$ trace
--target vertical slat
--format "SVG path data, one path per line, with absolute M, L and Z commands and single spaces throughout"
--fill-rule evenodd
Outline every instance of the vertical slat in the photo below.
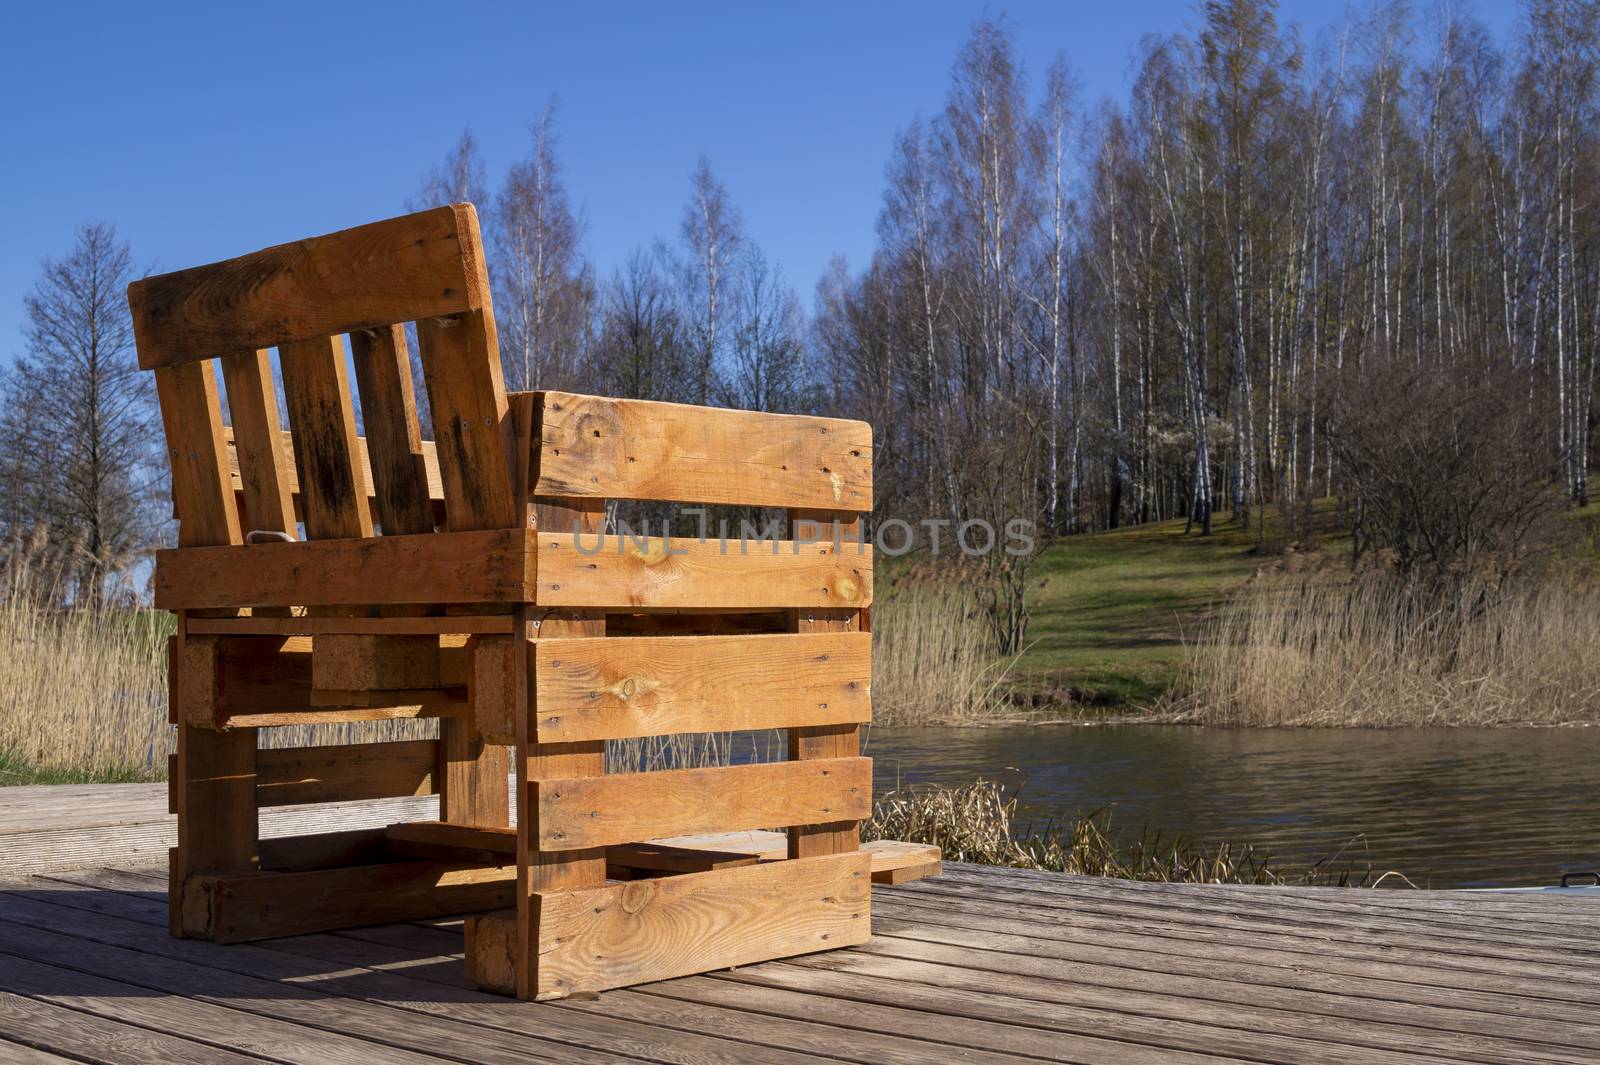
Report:
M 470 312 L 458 316 L 417 322 L 418 335 L 435 432 L 448 529 L 453 532 L 517 526 L 511 483 L 510 457 L 514 441 L 491 316 L 486 312 Z
M 211 359 L 155 371 L 158 397 L 164 424 L 171 469 L 173 494 L 179 521 L 179 545 L 185 547 L 236 544 L 242 540 L 233 498 L 222 429 L 219 394 Z
M 307 538 L 351 538 L 373 536 L 365 482 L 357 450 L 354 414 L 343 347 L 338 337 L 328 337 L 282 345 L 279 354 L 301 492 L 302 510 Z
M 245 522 L 253 530 L 270 530 L 294 534 L 296 527 L 293 500 L 289 485 L 289 456 L 285 453 L 269 355 L 266 349 L 223 356 L 221 361 L 232 420 L 244 501 Z
M 220 731 L 178 720 L 176 778 L 170 792 L 178 821 L 178 845 L 171 858 L 169 892 L 170 926 L 175 935 L 185 932 L 184 903 L 188 878 L 201 871 L 250 869 L 256 864 L 258 847 L 254 781 L 256 738 L 255 729 Z M 173 494 L 179 521 L 179 544 L 186 547 L 238 544 L 241 536 L 228 470 L 215 371 L 211 359 L 155 370 L 157 389 L 170 458 Z M 180 614 L 172 661 L 176 669 L 170 680 L 169 697 L 180 707 L 194 684 L 208 691 L 207 678 L 191 672 L 215 668 L 214 658 L 187 646 L 186 617 Z
M 433 532 L 434 525 L 410 364 L 403 326 L 395 325 L 383 329 L 355 332 L 350 337 L 378 515 L 384 534 L 415 534 Z
M 849 724 L 789 729 L 787 737 L 788 757 L 792 760 L 804 760 L 860 756 L 860 725 Z M 788 831 L 788 854 L 792 859 L 853 851 L 859 848 L 860 826 L 858 820 L 827 824 L 790 827 Z M 832 540 L 836 521 L 840 537 L 847 542 L 860 536 L 860 516 L 852 512 L 790 510 L 790 534 L 793 539 Z M 858 631 L 863 629 L 863 612 L 859 610 L 804 609 L 791 611 L 791 631 L 804 633 Z
M 537 851 L 537 816 L 532 804 L 532 781 L 604 775 L 604 741 L 541 745 L 531 740 L 535 640 L 605 635 L 605 618 L 601 612 L 518 607 L 516 637 L 524 644 L 518 656 L 515 692 L 517 840 L 518 873 L 516 979 L 518 997 L 533 999 L 538 989 L 537 954 L 540 937 L 536 892 L 603 886 L 606 878 L 604 848 L 562 852 Z M 604 527 L 604 500 L 533 499 L 525 493 L 532 480 L 531 455 L 537 435 L 532 394 L 521 393 L 516 396 L 513 479 L 517 487 L 516 521 L 539 529 L 594 532 Z

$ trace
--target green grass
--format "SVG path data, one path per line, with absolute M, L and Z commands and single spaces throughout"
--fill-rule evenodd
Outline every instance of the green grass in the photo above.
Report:
M 97 771 L 43 767 L 32 764 L 14 749 L 0 748 L 0 786 L 147 782 L 156 778 L 149 774 L 124 770 L 114 771 Z
M 1219 513 L 1209 538 L 1194 530 L 1186 535 L 1182 519 L 1062 539 L 1042 553 L 1031 576 L 1029 645 L 1013 674 L 1019 694 L 1043 704 L 1071 702 L 1092 712 L 1117 713 L 1154 701 L 1172 686 L 1180 669 L 1183 643 L 1236 585 L 1277 556 L 1259 545 L 1283 543 L 1277 510 L 1268 509 L 1264 530 L 1253 522 L 1248 531 Z M 1312 528 L 1324 552 L 1335 555 L 1348 548 L 1348 533 L 1336 529 L 1331 502 L 1318 502 Z

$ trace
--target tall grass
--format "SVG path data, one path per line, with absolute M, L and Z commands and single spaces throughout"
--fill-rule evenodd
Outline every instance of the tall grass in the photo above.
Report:
M 153 611 L 110 607 L 59 609 L 52 575 L 14 557 L 0 572 L 5 584 L 0 590 L 0 783 L 32 778 L 32 770 L 43 770 L 46 778 L 138 780 L 162 774 L 170 742 L 166 705 L 166 636 L 171 630 L 170 619 Z
M 965 588 L 947 583 L 904 581 L 888 589 L 873 606 L 873 720 L 880 725 L 968 725 L 1016 718 L 1017 710 L 1008 698 L 1006 679 L 1016 659 L 999 655 L 992 632 Z
M 965 786 L 917 785 L 898 789 L 876 798 L 871 819 L 863 825 L 863 840 L 893 839 L 938 845 L 947 860 L 1134 880 L 1186 883 L 1298 884 L 1357 886 L 1375 882 L 1372 870 L 1343 862 L 1337 854 L 1307 866 L 1278 861 L 1248 845 L 1207 844 L 1146 829 L 1136 839 L 1120 840 L 1112 833 L 1110 813 L 1100 811 L 1083 817 L 1018 828 L 1015 824 L 1017 797 L 994 782 L 981 779 Z
M 1349 581 L 1320 578 L 1257 581 L 1211 623 L 1188 648 L 1179 692 L 1166 708 L 1180 718 L 1208 724 L 1267 726 L 1471 726 L 1600 723 L 1600 591 L 1578 583 L 1535 579 L 1501 588 L 1465 581 L 1438 588 L 1377 574 Z

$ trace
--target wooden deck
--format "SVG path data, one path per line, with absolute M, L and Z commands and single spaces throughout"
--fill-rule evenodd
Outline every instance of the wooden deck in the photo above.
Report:
M 0 788 L 0 1062 L 483 1062 L 992 1062 L 1030 1060 L 1081 1062 L 1594 1062 L 1600 1059 L 1600 899 L 1523 895 L 1155 885 L 948 864 L 940 879 L 874 889 L 874 938 L 865 946 L 548 1004 L 517 1002 L 463 989 L 459 920 L 398 924 L 234 946 L 171 939 L 166 932 L 165 858 L 172 831 L 161 786 Z M 343 827 L 428 816 L 432 798 L 315 809 Z M 262 813 L 264 835 L 323 829 L 286 807 Z

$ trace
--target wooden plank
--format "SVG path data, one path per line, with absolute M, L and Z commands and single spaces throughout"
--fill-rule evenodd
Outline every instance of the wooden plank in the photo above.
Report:
M 366 605 L 376 603 L 501 603 L 522 600 L 529 583 L 530 551 L 520 528 L 461 533 L 444 533 L 230 547 L 172 549 L 156 551 L 155 604 L 160 609 L 246 605 Z
M 423 467 L 429 500 L 434 516 L 441 514 L 444 499 L 442 485 L 439 477 L 436 444 L 431 440 L 422 440 L 420 444 Z M 369 489 L 368 503 L 375 520 L 379 520 L 379 507 L 366 436 L 358 436 L 356 454 L 363 481 Z M 234 431 L 231 426 L 223 426 L 223 434 L 228 463 L 228 474 L 234 491 L 242 496 L 243 483 Z M 292 462 L 287 462 L 285 469 L 285 485 L 296 503 L 300 493 L 299 474 Z M 281 445 L 284 456 L 293 456 L 292 432 L 284 428 L 281 432 Z
M 486 309 L 453 317 L 418 319 L 417 328 L 435 433 L 449 530 L 456 531 L 520 527 L 519 508 L 513 482 L 512 452 L 515 445 L 515 429 L 509 411 L 491 313 Z
M 185 632 L 181 638 L 175 637 L 172 646 L 173 656 L 170 661 L 169 696 L 176 721 L 199 728 L 219 728 L 225 715 L 222 694 L 222 662 L 220 640 L 214 637 L 194 636 Z
M 228 477 L 228 469 L 222 441 L 220 402 L 213 365 L 209 360 L 160 370 L 155 374 L 158 398 L 164 425 L 174 501 L 179 521 L 178 540 L 181 547 L 240 544 L 241 535 Z M 141 353 L 146 350 L 146 341 L 139 340 Z
M 287 873 L 260 872 L 242 876 L 203 876 L 194 878 L 190 887 L 196 929 L 213 942 L 229 943 L 500 908 L 511 903 L 516 876 L 514 868 L 428 861 L 398 861 L 381 864 Z
M 514 622 L 509 614 L 489 615 L 454 615 L 431 617 L 392 617 L 370 618 L 326 617 L 289 617 L 193 618 L 190 622 L 190 632 L 196 634 L 239 635 L 316 635 L 369 633 L 379 635 L 449 635 L 510 634 Z
M 782 728 L 802 724 L 836 724 L 870 721 L 871 636 L 863 633 L 828 633 L 813 635 L 782 635 L 613 638 L 540 642 L 535 647 L 535 728 L 540 742 L 626 738 L 674 734 Z
M 350 343 L 359 389 L 372 487 L 383 532 L 388 535 L 430 533 L 434 527 L 427 466 L 415 404 L 415 394 L 403 326 L 396 324 L 384 328 L 351 332 Z
M 269 352 L 265 349 L 228 354 L 220 359 L 233 424 L 226 434 L 230 466 L 237 465 L 237 482 L 243 497 L 245 522 L 249 529 L 285 532 L 297 537 L 297 528 L 292 483 L 295 479 L 291 440 L 281 426 Z
M 790 759 L 798 761 L 852 757 L 861 754 L 861 729 L 857 724 L 816 722 L 788 730 L 787 752 Z M 789 857 L 796 858 L 855 851 L 860 845 L 860 826 L 858 821 L 837 821 L 830 823 L 791 826 L 789 830 Z M 795 509 L 788 513 L 791 534 L 798 540 L 840 544 L 860 539 L 861 523 L 857 513 Z M 808 608 L 791 611 L 791 627 L 796 633 L 853 632 L 865 634 L 870 649 L 870 633 L 864 633 L 865 610 Z
M 494 742 L 516 744 L 517 671 L 525 666 L 526 650 L 520 642 L 508 637 L 477 637 L 469 644 L 469 698 L 477 731 Z
M 536 494 L 553 496 L 626 498 L 781 507 L 815 507 L 867 511 L 872 509 L 872 430 L 865 422 L 754 412 L 552 392 L 542 393 Z
M 438 753 L 438 771 L 441 819 L 455 824 L 475 826 L 503 826 L 509 824 L 509 785 L 510 755 L 507 746 L 491 742 L 476 728 L 476 722 L 470 713 L 449 716 L 441 720 Z
M 469 204 L 456 204 L 270 248 L 222 262 L 142 279 L 128 287 L 141 368 L 175 365 L 227 351 L 250 350 L 442 315 L 458 314 L 486 306 L 489 298 L 482 267 L 475 209 Z
M 870 936 L 870 858 L 853 853 L 645 880 L 585 890 L 539 893 L 540 935 L 537 998 L 558 998 L 865 942 Z
M 879 840 L 862 845 L 861 850 L 872 857 L 872 880 L 874 884 L 896 885 L 942 874 L 941 848 L 933 845 L 899 841 Z
M 788 541 L 749 544 L 744 552 L 737 541 L 702 543 L 694 539 L 650 540 L 647 547 L 615 536 L 575 535 L 542 531 L 537 536 L 537 568 L 534 601 L 541 606 L 578 606 L 607 609 L 696 609 L 861 608 L 872 602 L 872 545 L 800 544 Z
M 756 855 L 702 848 L 679 847 L 659 842 L 647 842 L 612 846 L 606 849 L 608 878 L 621 880 L 635 879 L 641 874 L 683 874 L 754 865 L 760 860 Z
M 436 791 L 437 740 L 413 740 L 271 749 L 257 752 L 256 800 L 263 807 L 305 803 L 343 801 L 431 794 Z
M 350 633 L 339 635 L 326 635 L 315 640 L 312 651 L 312 687 L 319 689 L 365 691 L 436 688 L 440 686 L 440 640 L 439 636 Z
M 467 863 L 510 864 L 516 860 L 516 830 L 508 825 L 494 826 L 475 826 L 437 821 L 415 821 L 389 825 L 386 831 L 386 850 L 395 856 Z
M 339 337 L 333 336 L 282 344 L 278 349 L 296 462 L 300 472 L 301 502 L 307 539 L 334 539 L 373 536 L 373 528 L 366 500 L 369 492 L 356 458 L 355 421 L 343 344 Z
M 535 780 L 531 786 L 536 815 L 537 842 L 541 850 L 558 851 L 605 846 L 701 832 L 858 820 L 870 814 L 871 758 L 844 758 L 836 759 L 621 774 L 566 780 Z

